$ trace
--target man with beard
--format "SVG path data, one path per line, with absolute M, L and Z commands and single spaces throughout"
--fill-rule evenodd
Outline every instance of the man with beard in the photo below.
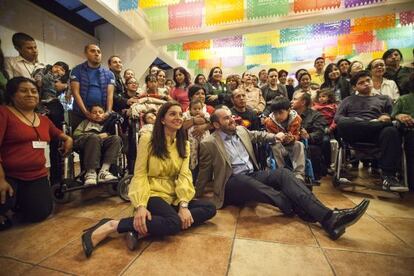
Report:
M 278 135 L 257 131 L 250 131 L 241 126 L 237 126 L 231 112 L 226 108 L 219 108 L 211 115 L 211 122 L 216 131 L 201 142 L 199 160 L 200 169 L 196 186 L 196 195 L 199 197 L 203 196 L 208 183 L 212 183 L 213 195 L 210 199 L 218 208 L 228 205 L 242 205 L 250 201 L 270 204 L 279 208 L 285 215 L 292 216 L 296 214 L 304 220 L 320 223 L 331 239 L 336 240 L 345 232 L 345 228 L 357 222 L 367 209 L 369 201 L 365 200 L 352 209 L 331 210 L 321 203 L 309 189 L 288 170 L 283 168 L 275 170 L 259 170 L 258 164 L 254 154 L 252 142 L 275 142 Z

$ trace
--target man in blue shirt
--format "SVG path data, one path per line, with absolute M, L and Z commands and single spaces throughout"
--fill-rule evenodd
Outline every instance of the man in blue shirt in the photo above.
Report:
M 80 122 L 85 119 L 91 119 L 90 107 L 97 104 L 106 107 L 106 117 L 112 111 L 115 80 L 114 74 L 109 70 L 101 66 L 102 55 L 99 47 L 94 44 L 89 44 L 85 46 L 84 51 L 87 61 L 76 66 L 71 73 L 71 90 L 75 100 L 71 119 L 73 129 L 75 129 Z
M 241 126 L 237 126 L 231 112 L 226 108 L 217 108 L 211 116 L 211 121 L 216 131 L 200 143 L 199 164 L 200 169 L 196 185 L 197 197 L 205 196 L 205 187 L 212 185 L 213 195 L 209 198 L 219 209 L 226 205 L 242 205 L 250 201 L 270 204 L 277 207 L 285 214 L 291 216 L 295 214 L 308 221 L 320 223 L 331 239 L 336 240 L 344 233 L 347 227 L 357 222 L 367 209 L 369 201 L 365 200 L 355 207 L 350 209 L 332 210 L 323 205 L 310 190 L 288 170 L 283 168 L 272 171 L 268 170 L 260 170 L 253 149 L 252 142 L 275 142 L 279 135 L 257 131 L 250 131 Z

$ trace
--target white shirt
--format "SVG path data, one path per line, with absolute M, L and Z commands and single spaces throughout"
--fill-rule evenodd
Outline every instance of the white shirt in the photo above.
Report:
M 393 80 L 388 80 L 390 79 L 383 78 L 383 81 L 381 85 L 380 89 L 375 89 L 373 86 L 371 93 L 375 95 L 386 95 L 390 97 L 393 101 L 394 103 L 400 96 L 398 88 L 396 84 Z
M 22 76 L 27 78 L 34 79 L 34 73 L 37 69 L 44 68 L 44 64 L 37 61 L 34 63 L 28 61 L 23 58 L 23 57 L 19 55 L 20 56 L 14 57 L 9 57 L 5 59 L 5 69 L 8 74 L 10 79 L 16 77 Z

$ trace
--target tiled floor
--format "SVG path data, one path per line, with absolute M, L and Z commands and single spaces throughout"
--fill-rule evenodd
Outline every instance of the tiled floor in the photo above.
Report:
M 131 207 L 116 197 L 110 197 L 103 191 L 97 190 L 75 195 L 75 201 L 68 204 L 57 206 L 53 217 L 42 223 L 35 225 L 19 225 L 10 230 L 0 233 L 0 275 L 170 275 L 363 275 L 414 275 L 414 194 L 408 194 L 402 199 L 372 197 L 368 213 L 342 237 L 337 241 L 331 241 L 318 225 L 305 223 L 296 218 L 284 218 L 277 209 L 270 206 L 250 204 L 243 208 L 229 207 L 219 211 L 216 217 L 204 225 L 187 231 L 173 237 L 143 240 L 136 251 L 129 252 L 122 237 L 113 236 L 96 249 L 90 259 L 85 258 L 81 249 L 80 238 L 82 230 L 104 217 L 119 218 L 133 214 Z M 342 193 L 331 186 L 329 178 L 325 178 L 321 186 L 314 189 L 320 200 L 330 207 L 344 208 L 353 206 L 369 193 Z

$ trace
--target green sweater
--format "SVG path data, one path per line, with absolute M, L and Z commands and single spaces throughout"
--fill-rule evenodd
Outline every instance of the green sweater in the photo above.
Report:
M 393 119 L 396 115 L 401 114 L 407 114 L 414 118 L 414 91 L 410 93 L 399 97 L 393 108 L 392 115 Z

